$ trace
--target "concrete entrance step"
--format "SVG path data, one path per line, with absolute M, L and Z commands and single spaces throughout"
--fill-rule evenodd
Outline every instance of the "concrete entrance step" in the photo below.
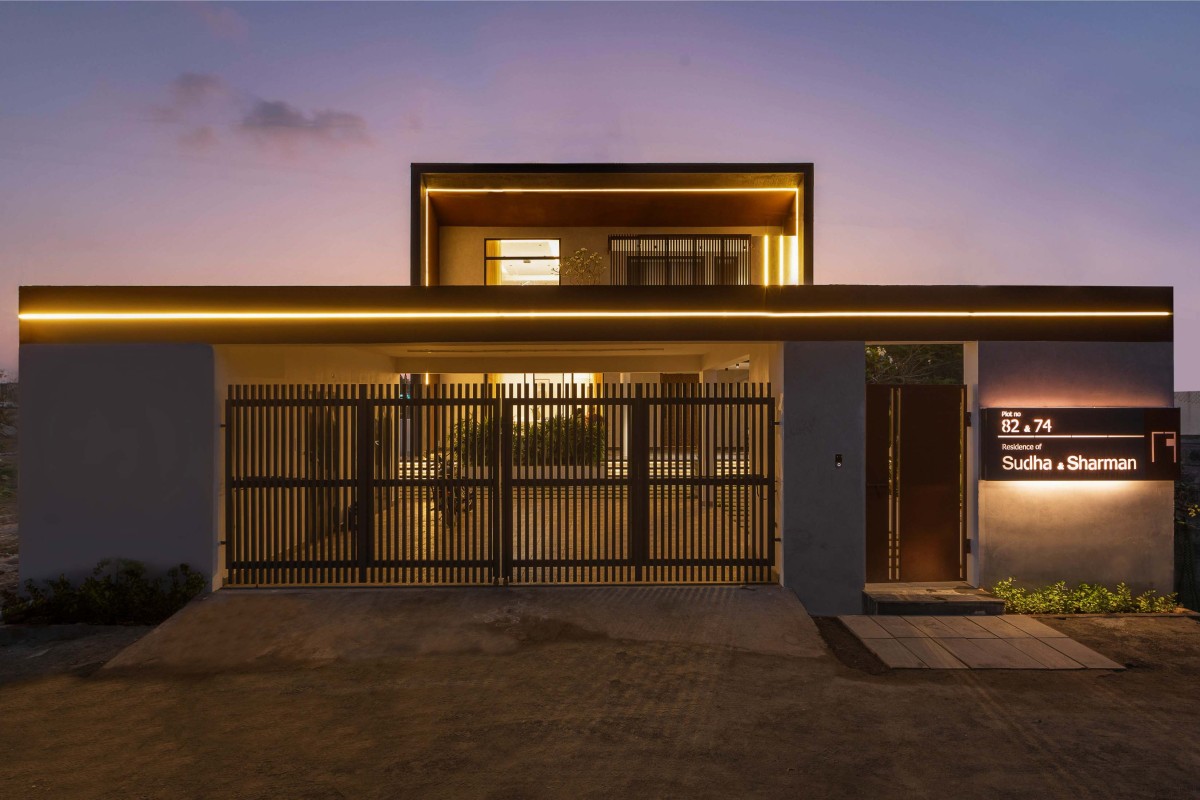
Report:
M 864 588 L 864 610 L 867 615 L 923 616 L 928 615 L 1000 615 L 1004 613 L 1004 602 L 987 591 L 973 587 L 964 582 L 939 582 L 935 583 L 867 583 Z
M 859 616 L 839 616 L 840 622 L 888 667 L 894 669 L 951 669 L 1124 670 L 1123 666 L 1075 641 L 1064 634 L 1036 620 L 1021 615 L 964 617 L 948 616 Z

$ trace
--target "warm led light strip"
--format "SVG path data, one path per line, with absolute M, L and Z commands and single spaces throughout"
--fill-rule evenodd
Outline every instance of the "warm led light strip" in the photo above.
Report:
M 1022 318 L 1171 317 L 1170 311 L 767 311 L 613 311 L 373 311 L 283 312 L 261 311 L 233 312 L 211 311 L 185 312 L 26 312 L 18 314 L 19 320 L 29 322 L 134 321 L 378 320 L 528 319 L 705 319 L 716 318 L 739 319 L 875 318 Z
M 650 188 L 644 187 L 574 188 L 557 188 L 535 187 L 528 188 L 511 187 L 507 188 L 427 188 L 427 194 L 438 193 L 641 193 L 716 193 L 739 192 L 797 192 L 796 187 L 736 187 Z

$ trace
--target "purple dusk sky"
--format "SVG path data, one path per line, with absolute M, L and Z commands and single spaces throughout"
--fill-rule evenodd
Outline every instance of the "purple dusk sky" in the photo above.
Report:
M 9 4 L 0 8 L 0 367 L 16 371 L 17 286 L 33 284 L 387 284 L 407 281 L 408 163 L 417 161 L 813 161 L 816 165 L 815 267 L 820 283 L 917 283 L 1174 285 L 1176 291 L 1177 389 L 1200 389 L 1200 293 L 1195 276 L 1200 230 L 1200 8 L 1193 4 L 844 4 L 434 4 Z

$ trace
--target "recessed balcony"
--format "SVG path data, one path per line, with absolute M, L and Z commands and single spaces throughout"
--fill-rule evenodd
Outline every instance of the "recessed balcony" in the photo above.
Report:
M 415 165 L 414 170 L 414 285 L 522 285 L 591 284 L 651 287 L 758 285 L 798 285 L 812 282 L 810 220 L 806 193 L 807 165 L 613 165 Z

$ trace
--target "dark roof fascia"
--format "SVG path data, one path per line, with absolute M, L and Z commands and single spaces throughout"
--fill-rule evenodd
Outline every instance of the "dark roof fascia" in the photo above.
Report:
M 336 311 L 487 312 L 482 319 L 453 314 L 444 317 L 257 320 L 20 321 L 21 342 L 180 341 L 219 343 L 375 343 L 429 341 L 858 341 L 1173 341 L 1173 288 L 1167 287 L 949 286 L 822 285 L 794 287 L 510 287 L 449 286 L 445 287 L 21 287 L 20 312 Z M 937 311 L 1100 312 L 1092 316 L 938 316 Z M 613 310 L 643 312 L 689 311 L 686 317 L 651 312 L 637 317 L 606 317 L 602 312 Z M 546 311 L 582 312 L 566 318 L 537 315 Z M 879 311 L 934 312 L 914 315 L 871 315 Z M 782 317 L 774 312 L 818 312 Z M 1129 316 L 1129 312 L 1152 312 L 1158 316 Z M 497 317 L 494 312 L 515 312 L 517 316 Z
M 427 174 L 446 173 L 458 174 L 481 173 L 522 173 L 545 174 L 561 173 L 592 174 L 614 173 L 619 174 L 671 173 L 682 174 L 696 174 L 742 172 L 751 173 L 779 173 L 794 172 L 809 175 L 813 166 L 812 162 L 784 163 L 752 162 L 748 163 L 728 162 L 664 162 L 660 163 L 640 162 L 614 163 L 583 162 L 557 163 L 498 163 L 421 162 L 411 164 L 412 176 L 417 177 Z

